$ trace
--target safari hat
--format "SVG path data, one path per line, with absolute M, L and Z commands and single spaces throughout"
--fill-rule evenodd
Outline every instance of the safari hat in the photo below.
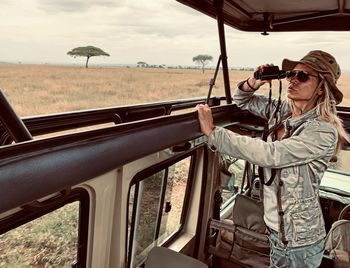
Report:
M 288 70 L 292 70 L 296 65 L 300 63 L 304 64 L 308 66 L 319 73 L 322 74 L 325 79 L 328 83 L 330 90 L 334 97 L 337 105 L 342 101 L 343 97 L 342 93 L 336 85 L 341 73 L 340 67 L 333 56 L 323 51 L 319 50 L 311 51 L 299 61 L 293 61 L 288 59 L 284 59 L 282 63 L 282 69 L 286 71 Z

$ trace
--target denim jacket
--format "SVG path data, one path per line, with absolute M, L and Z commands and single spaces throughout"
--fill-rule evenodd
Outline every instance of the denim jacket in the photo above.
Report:
M 298 247 L 312 244 L 324 238 L 326 234 L 322 212 L 319 200 L 319 185 L 330 160 L 335 153 L 337 141 L 337 132 L 334 126 L 318 117 L 315 108 L 300 116 L 291 119 L 291 112 L 287 101 L 282 101 L 281 105 L 280 114 L 276 121 L 283 123 L 285 127 L 285 132 L 281 140 L 273 141 L 270 134 L 266 142 L 260 139 L 241 135 L 217 126 L 208 137 L 208 146 L 216 148 L 219 152 L 231 155 L 263 167 L 266 181 L 271 177 L 271 168 L 278 169 L 277 176 L 271 186 L 264 186 L 264 218 L 267 226 L 275 230 L 288 241 L 287 247 Z M 268 119 L 270 128 L 275 125 L 274 114 L 278 100 L 272 99 L 270 118 L 267 118 L 268 110 L 268 97 L 251 92 L 247 92 L 237 89 L 234 96 L 234 101 L 237 106 L 265 119 Z M 282 211 L 278 211 L 277 204 L 277 194 L 280 190 L 281 197 Z M 283 220 L 284 230 L 280 224 Z

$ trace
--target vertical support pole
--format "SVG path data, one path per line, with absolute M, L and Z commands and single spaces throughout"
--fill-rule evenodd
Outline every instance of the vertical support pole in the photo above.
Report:
M 217 19 L 218 30 L 219 36 L 220 46 L 222 61 L 223 75 L 225 91 L 226 100 L 227 104 L 231 104 L 232 102 L 231 92 L 230 88 L 230 84 L 228 68 L 227 59 L 226 47 L 225 38 L 224 22 L 223 13 L 223 4 L 224 0 L 216 0 L 215 3 L 216 7 Z
M 32 137 L 32 136 L 23 122 L 17 115 L 13 109 L 5 96 L 1 90 L 0 91 L 0 120 L 3 125 L 15 142 L 20 142 L 30 140 L 34 139 Z

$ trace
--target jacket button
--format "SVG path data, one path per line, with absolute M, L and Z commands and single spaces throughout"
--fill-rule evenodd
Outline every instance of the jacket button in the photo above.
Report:
M 283 181 L 279 181 L 279 186 L 283 186 Z
M 289 131 L 293 130 L 292 129 L 292 126 L 288 126 L 287 129 Z
M 280 211 L 278 212 L 279 216 L 283 216 L 284 214 L 284 212 L 282 211 Z

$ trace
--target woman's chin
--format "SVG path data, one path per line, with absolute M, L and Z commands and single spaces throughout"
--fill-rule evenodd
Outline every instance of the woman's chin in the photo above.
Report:
M 294 100 L 298 98 L 298 95 L 296 94 L 297 92 L 293 90 L 287 90 L 287 97 L 290 99 Z
M 295 95 L 290 92 L 287 92 L 287 98 L 291 99 L 292 101 L 295 97 Z

